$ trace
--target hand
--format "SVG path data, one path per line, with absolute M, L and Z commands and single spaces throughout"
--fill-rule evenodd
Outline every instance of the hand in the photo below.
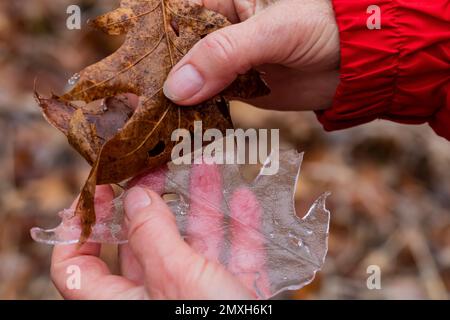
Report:
M 202 102 L 217 94 L 232 82 L 238 75 L 244 73 L 254 66 L 265 73 L 265 79 L 273 92 L 269 96 L 247 101 L 256 106 L 284 110 L 311 110 L 324 109 L 329 107 L 339 82 L 339 41 L 338 30 L 330 0 L 264 0 L 225 0 L 196 0 L 197 3 L 202 2 L 206 7 L 220 12 L 234 22 L 244 21 L 212 33 L 197 43 L 185 57 L 173 68 L 164 86 L 164 92 L 168 98 L 181 105 L 190 105 Z M 261 3 L 276 2 L 260 11 Z
M 223 231 L 224 215 L 220 212 L 215 212 L 198 201 L 191 202 L 188 220 L 187 237 L 186 241 L 181 237 L 173 215 L 164 201 L 157 193 L 141 187 L 133 187 L 126 194 L 124 205 L 129 228 L 128 244 L 119 246 L 119 258 L 121 275 L 113 275 L 100 257 L 101 244 L 87 243 L 80 248 L 76 245 L 61 245 L 55 246 L 52 259 L 51 275 L 55 285 L 64 298 L 77 299 L 248 299 L 256 297 L 255 288 L 266 296 L 270 296 L 268 277 L 263 269 L 264 263 L 260 248 L 261 240 L 240 224 L 231 225 L 229 236 L 231 240 L 228 267 L 236 276 L 224 268 L 219 262 L 220 251 L 225 241 Z M 196 187 L 189 193 L 196 194 L 201 200 L 206 195 L 210 201 L 221 201 L 217 194 L 221 188 L 221 183 L 214 166 L 195 166 L 191 172 L 191 185 Z M 238 190 L 231 201 L 231 215 L 241 220 L 245 219 L 252 228 L 258 228 L 259 215 L 258 204 L 248 189 Z M 97 187 L 95 203 L 97 212 L 110 205 L 113 195 L 112 189 L 108 186 Z M 79 266 L 81 275 L 81 289 L 69 289 L 66 284 L 68 278 L 67 269 L 71 265 Z M 132 185 L 152 185 L 157 189 L 165 173 L 159 175 L 148 175 L 136 180 Z

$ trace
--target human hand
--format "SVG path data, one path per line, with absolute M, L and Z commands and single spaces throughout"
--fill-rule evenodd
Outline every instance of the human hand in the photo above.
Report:
M 173 215 L 164 201 L 157 193 L 141 187 L 134 187 L 127 192 L 124 203 L 129 229 L 128 244 L 119 246 L 119 259 L 121 275 L 112 275 L 105 262 L 99 258 L 101 244 L 87 243 L 80 248 L 76 245 L 59 245 L 55 247 L 52 259 L 51 275 L 56 287 L 65 298 L 78 299 L 246 299 L 256 298 L 255 289 L 265 291 L 265 296 L 270 294 L 260 248 L 261 240 L 240 224 L 232 225 L 230 231 L 231 246 L 230 250 L 229 269 L 234 270 L 235 276 L 219 263 L 220 249 L 225 241 L 223 232 L 224 215 L 205 206 L 199 201 L 190 202 L 191 211 L 188 215 L 188 226 L 186 242 L 180 235 Z M 206 195 L 211 202 L 220 201 L 216 193 L 221 191 L 221 183 L 214 166 L 195 166 L 191 173 L 191 185 L 195 188 L 189 192 L 202 200 Z M 231 201 L 231 216 L 241 215 L 254 228 L 258 228 L 258 204 L 247 189 L 239 190 Z M 101 186 L 96 190 L 96 212 L 106 212 L 100 208 L 108 207 L 113 197 L 112 189 L 108 186 Z M 79 291 L 66 287 L 68 267 L 74 265 L 80 269 L 81 283 Z M 163 173 L 146 176 L 131 185 L 152 185 L 157 189 Z
M 235 24 L 212 33 L 197 43 L 185 57 L 173 68 L 164 86 L 165 95 L 179 105 L 191 105 L 209 99 L 229 85 L 236 77 L 254 67 L 264 72 L 264 77 L 272 91 L 270 95 L 247 101 L 256 106 L 284 110 L 315 110 L 329 108 L 339 81 L 339 34 L 330 0 L 281 0 L 277 1 L 269 0 L 196 0 L 193 2 L 202 3 L 208 8 L 215 10 L 227 16 Z M 265 3 L 276 2 L 259 11 Z

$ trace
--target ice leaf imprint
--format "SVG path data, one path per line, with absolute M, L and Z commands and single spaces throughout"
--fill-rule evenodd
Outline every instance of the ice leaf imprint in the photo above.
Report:
M 75 212 L 80 217 L 83 229 L 81 235 L 82 242 L 88 240 L 96 219 L 96 215 L 93 202 L 95 190 L 95 185 L 121 182 L 138 174 L 146 168 L 155 168 L 168 162 L 175 142 L 171 141 L 171 133 L 178 128 L 189 129 L 195 120 L 203 120 L 203 129 L 216 128 L 222 131 L 232 127 L 227 101 L 216 97 L 197 106 L 181 108 L 165 98 L 161 89 L 170 70 L 189 50 L 198 41 L 207 34 L 230 24 L 222 15 L 183 0 L 122 0 L 119 8 L 90 21 L 90 25 L 111 35 L 126 34 L 124 44 L 111 55 L 79 72 L 70 82 L 74 87 L 61 97 L 54 95 L 50 98 L 45 98 L 36 93 L 35 96 L 45 116 L 50 123 L 67 135 L 72 146 L 93 166 L 82 191 Z M 267 94 L 269 90 L 256 71 L 252 70 L 240 77 L 221 95 L 249 98 Z M 140 97 L 140 103 L 131 114 L 125 111 L 114 113 L 106 108 L 94 111 L 74 105 L 72 101 L 83 101 L 89 103 L 100 99 L 111 98 L 130 93 Z M 100 120 L 108 115 L 114 119 L 114 130 L 101 130 Z M 161 145 L 165 147 L 160 152 L 154 155 L 150 151 Z
M 264 285 L 260 275 L 255 273 L 253 288 L 260 298 L 268 298 L 286 289 L 294 290 L 299 289 L 313 280 L 316 272 L 323 266 L 328 248 L 328 240 L 330 213 L 326 208 L 326 200 L 330 193 L 325 193 L 317 199 L 303 218 L 297 217 L 294 200 L 303 154 L 299 154 L 294 150 L 280 152 L 280 168 L 278 173 L 272 176 L 258 175 L 252 184 L 246 184 L 243 180 L 237 165 L 221 165 L 219 169 L 223 182 L 223 203 L 220 207 L 213 204 L 208 198 L 206 193 L 204 197 L 196 193 L 196 202 L 201 203 L 213 211 L 222 211 L 228 221 L 223 229 L 230 229 L 230 224 L 239 224 L 249 233 L 254 233 L 256 237 L 250 237 L 246 240 L 251 241 L 258 237 L 263 239 L 263 246 L 259 249 L 263 252 L 242 252 L 248 255 L 262 254 L 264 258 L 264 264 L 268 274 L 270 291 L 264 290 Z M 249 190 L 255 197 L 261 208 L 261 218 L 260 225 L 255 228 L 254 221 L 250 221 L 241 216 L 232 215 L 230 203 L 234 194 L 243 187 Z M 165 192 L 177 192 L 182 194 L 184 198 L 190 199 L 188 183 L 191 166 L 184 166 L 169 164 Z M 177 216 L 178 224 L 182 234 L 186 234 L 187 216 Z M 224 248 L 233 246 L 230 238 L 228 243 L 223 244 Z M 229 270 L 237 274 L 248 270 Z M 226 258 L 222 263 L 227 266 L 230 261 Z M 201 210 L 207 212 L 210 210 Z
M 317 199 L 303 218 L 297 216 L 294 204 L 294 196 L 303 155 L 292 150 L 280 152 L 280 168 L 278 174 L 271 176 L 260 175 L 250 184 L 243 180 L 237 165 L 216 165 L 223 187 L 221 191 L 221 203 L 213 203 L 208 193 L 202 195 L 197 192 L 193 196 L 190 186 L 194 165 L 176 165 L 169 163 L 166 170 L 160 168 L 158 172 L 137 179 L 136 183 L 154 188 L 159 194 L 179 194 L 178 199 L 171 200 L 169 205 L 176 216 L 178 226 L 181 232 L 188 240 L 189 236 L 188 228 L 189 208 L 194 202 L 202 204 L 202 218 L 210 212 L 221 212 L 224 218 L 219 230 L 211 228 L 210 233 L 221 232 L 225 235 L 238 225 L 246 233 L 245 242 L 261 243 L 259 247 L 253 246 L 251 251 L 233 251 L 235 238 L 226 235 L 220 247 L 221 254 L 219 261 L 231 272 L 239 276 L 251 277 L 252 288 L 259 298 L 268 298 L 284 290 L 299 289 L 313 280 L 316 272 L 322 268 L 327 251 L 330 214 L 325 205 L 329 193 L 325 193 Z M 97 221 L 89 241 L 121 243 L 126 242 L 127 231 L 123 220 L 122 195 L 111 203 L 111 207 L 105 209 L 109 214 L 98 213 L 104 218 Z M 71 215 L 66 212 L 60 226 L 52 230 L 32 229 L 32 236 L 37 241 L 51 244 L 60 243 L 74 243 L 78 241 L 77 222 L 67 217 Z M 246 197 L 254 197 L 259 205 L 260 217 L 256 219 L 234 214 L 232 209 L 233 195 L 242 190 L 246 190 Z M 263 273 L 239 267 L 239 258 L 256 259 L 263 267 Z M 202 234 L 206 239 L 208 234 Z

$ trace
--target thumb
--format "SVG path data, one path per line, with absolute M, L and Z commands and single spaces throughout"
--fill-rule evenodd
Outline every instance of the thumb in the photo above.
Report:
M 144 188 L 138 187 L 134 187 L 127 192 L 124 201 L 124 208 L 129 224 L 128 238 L 131 249 L 137 260 L 144 270 L 147 277 L 151 276 L 148 271 L 155 270 L 160 270 L 163 264 L 165 268 L 175 267 L 188 256 L 192 255 L 192 249 L 185 243 L 180 234 L 177 227 L 175 217 L 161 197 L 154 192 Z
M 167 97 L 176 103 L 182 105 L 192 105 L 207 100 L 221 91 L 234 81 L 239 74 L 244 74 L 252 67 L 268 62 L 271 58 L 273 43 L 264 32 L 265 28 L 258 19 L 251 18 L 247 21 L 224 28 L 210 34 L 198 42 L 180 62 L 171 71 L 164 85 L 164 92 Z
M 226 299 L 249 299 L 251 295 L 242 284 L 223 268 L 214 264 L 208 263 L 206 259 L 195 253 L 181 237 L 178 231 L 174 216 L 162 198 L 152 191 L 138 187 L 134 187 L 128 191 L 124 201 L 125 212 L 129 221 L 129 244 L 137 260 L 144 270 L 146 283 L 151 285 L 147 287 L 151 298 L 178 298 L 203 299 L 207 298 Z

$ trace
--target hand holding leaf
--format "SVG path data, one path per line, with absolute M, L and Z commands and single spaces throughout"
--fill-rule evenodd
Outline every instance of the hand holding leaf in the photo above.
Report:
M 247 98 L 268 94 L 268 89 L 255 70 L 241 76 L 221 95 L 199 105 L 181 108 L 170 101 L 162 94 L 162 86 L 170 70 L 189 50 L 198 41 L 205 35 L 230 24 L 224 17 L 203 7 L 180 0 L 122 0 L 120 8 L 104 15 L 92 21 L 92 25 L 112 35 L 127 33 L 124 44 L 112 55 L 80 72 L 80 79 L 72 90 L 60 97 L 56 96 L 47 99 L 36 94 L 36 98 L 48 120 L 67 135 L 70 143 L 91 163 L 92 169 L 81 193 L 76 209 L 76 214 L 80 216 L 83 228 L 81 239 L 82 243 L 88 239 L 95 221 L 94 195 L 96 184 L 117 183 L 134 176 L 149 167 L 157 167 L 169 161 L 174 142 L 170 139 L 173 131 L 178 128 L 192 129 L 194 120 L 203 120 L 203 129 L 216 128 L 222 131 L 232 126 L 228 111 L 228 104 L 222 96 L 236 96 Z M 126 103 L 120 102 L 117 96 L 131 92 L 141 99 L 134 113 L 130 113 Z M 70 101 L 83 101 L 87 103 L 106 98 L 102 107 L 92 111 L 88 106 L 79 108 Z M 105 117 L 109 117 L 112 123 L 105 124 Z

